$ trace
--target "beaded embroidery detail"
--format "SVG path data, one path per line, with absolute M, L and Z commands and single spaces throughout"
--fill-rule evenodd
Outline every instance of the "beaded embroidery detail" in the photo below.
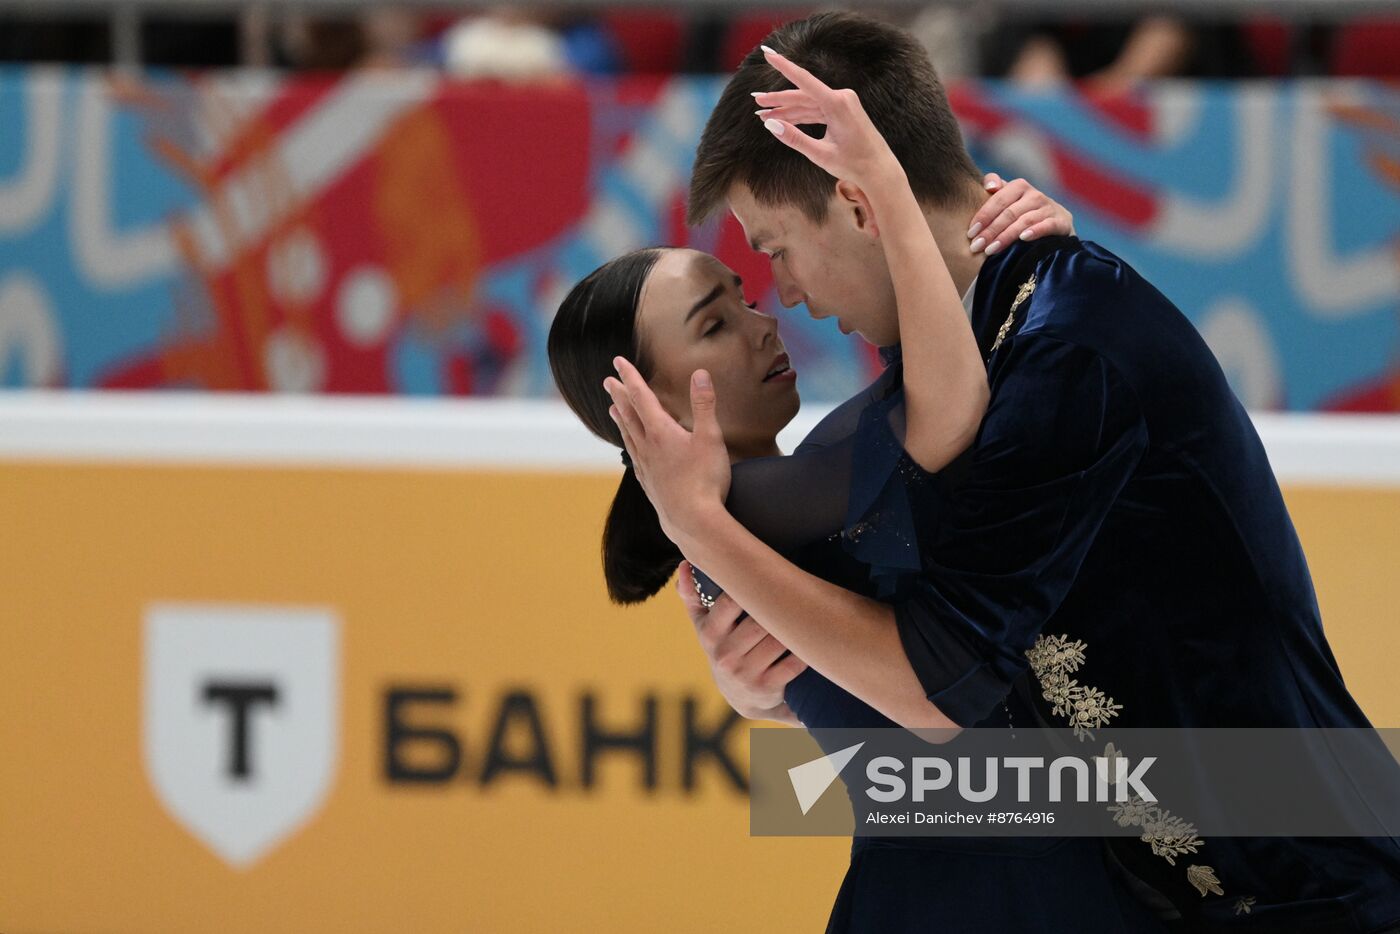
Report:
M 1092 730 L 1106 725 L 1123 707 L 1102 691 L 1069 678 L 1085 663 L 1085 643 L 1081 640 L 1071 641 L 1068 635 L 1046 636 L 1042 634 L 1025 654 L 1054 715 L 1067 718 L 1075 736 L 1082 741 L 1093 738 Z M 1175 867 L 1177 857 L 1197 853 L 1204 843 L 1193 824 L 1155 805 L 1150 805 L 1137 794 L 1127 801 L 1113 804 L 1108 809 L 1119 826 L 1142 828 L 1141 840 L 1149 845 L 1154 853 Z M 1209 894 L 1224 896 L 1224 890 L 1212 867 L 1193 864 L 1186 867 L 1186 879 L 1203 897 Z M 1116 774 L 1113 761 L 1121 755 L 1110 741 L 1103 752 L 1111 775 Z M 1235 914 L 1250 913 L 1255 897 L 1245 896 L 1236 901 Z
M 1026 282 L 1021 285 L 1007 317 L 1001 326 L 995 339 L 988 352 L 995 352 L 1009 333 L 1016 312 L 1019 307 L 1033 292 L 1036 286 L 1036 276 L 1032 275 Z

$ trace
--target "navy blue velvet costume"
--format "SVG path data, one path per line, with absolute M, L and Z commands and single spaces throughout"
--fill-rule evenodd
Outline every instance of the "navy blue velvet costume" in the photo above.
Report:
M 920 474 L 901 449 L 899 356 L 870 390 L 838 409 L 789 460 L 844 496 L 816 507 L 783 499 L 783 487 L 762 474 L 794 468 L 775 462 L 737 465 L 730 510 L 771 544 L 780 512 L 802 528 L 783 544 L 791 553 L 837 528 L 842 549 L 866 574 L 837 573 L 830 555 L 805 557 L 823 576 L 892 603 L 905 651 L 931 702 L 961 726 L 990 724 L 1021 683 L 1026 714 L 1047 725 L 1102 730 L 1099 743 L 1111 739 L 1113 727 L 1369 727 L 1368 720 L 1349 695 L 1327 642 L 1304 556 L 1258 435 L 1202 338 L 1181 312 L 1117 255 L 1071 236 L 1015 246 L 985 260 L 976 285 L 973 324 L 992 384 L 989 410 L 973 447 L 937 476 Z M 1375 932 L 1400 924 L 1400 840 L 1393 838 L 1198 838 L 1179 849 L 1135 837 L 1115 837 L 1106 847 L 1181 931 Z M 993 849 L 1003 842 L 942 839 L 918 851 L 934 862 L 924 866 L 897 842 L 867 844 L 854 840 L 852 866 L 832 917 L 833 930 L 1110 930 L 1081 924 L 994 927 L 937 917 L 964 904 L 943 891 L 921 905 L 905 886 L 935 889 L 956 878 L 969 908 L 1007 900 L 1007 879 L 974 880 L 959 874 L 958 846 L 976 842 Z M 788 686 L 787 702 L 807 726 L 892 725 L 810 669 Z M 1074 889 L 1076 897 L 1046 910 L 1070 918 L 1076 904 L 1118 897 Z M 880 898 L 906 899 L 884 927 L 867 913 Z M 1008 849 L 989 858 L 1005 866 L 1015 858 Z
M 1080 934 L 1160 934 L 1164 929 L 1146 906 L 1134 899 L 1110 865 L 1100 840 L 1092 838 L 854 837 L 849 865 L 830 915 L 827 934 L 905 934 L 928 931 L 956 931 L 962 934 Z M 750 460 L 735 465 L 728 507 L 748 528 L 809 572 L 853 591 L 887 600 L 912 583 L 919 566 L 915 528 L 934 508 L 937 491 L 897 443 L 902 398 L 897 349 L 881 352 L 889 367 L 872 385 L 828 415 L 791 456 Z M 828 753 L 837 751 L 822 728 L 898 728 L 896 724 L 810 667 L 786 685 L 785 701 Z M 1029 688 L 999 700 L 977 726 L 992 728 L 1033 722 Z
M 936 521 L 925 512 L 919 527 L 921 569 L 916 590 L 895 602 L 901 640 L 930 700 L 957 723 L 976 723 L 1028 670 L 1040 684 L 1042 716 L 1054 726 L 1108 727 L 1098 741 L 1110 740 L 1112 727 L 1370 727 L 1347 690 L 1324 633 L 1306 561 L 1260 439 L 1203 339 L 1176 307 L 1120 258 L 1094 243 L 1056 237 L 1040 246 L 1021 244 L 985 261 L 975 296 L 973 328 L 987 357 L 992 400 L 975 445 L 934 481 L 944 493 Z M 1400 839 L 1229 838 L 1201 840 L 1195 849 L 1173 853 L 1136 838 L 1114 837 L 1109 844 L 1122 864 L 1172 902 L 1188 930 L 1371 932 L 1400 925 Z M 1342 796 L 1352 792 L 1342 777 L 1320 762 L 1299 762 Z M 1009 317 L 1006 295 L 1024 297 Z M 1037 250 L 1029 274 L 1019 256 Z

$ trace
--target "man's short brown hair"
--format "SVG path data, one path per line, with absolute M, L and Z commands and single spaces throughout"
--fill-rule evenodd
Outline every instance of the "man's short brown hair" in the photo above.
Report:
M 921 203 L 948 208 L 965 199 L 969 179 L 979 187 L 981 176 L 968 153 L 942 85 L 924 48 L 904 30 L 849 12 L 823 12 L 782 26 L 763 41 L 832 87 L 855 89 L 865 110 L 904 168 L 914 193 Z M 824 221 L 836 179 L 775 138 L 756 116 L 752 92 L 782 90 L 793 85 L 767 63 L 761 50 L 751 50 L 724 89 L 706 125 L 696 155 L 689 193 L 688 223 L 701 224 L 723 206 L 730 187 L 737 182 L 744 182 L 760 204 L 794 205 L 815 222 Z M 824 127 L 803 127 L 819 137 Z

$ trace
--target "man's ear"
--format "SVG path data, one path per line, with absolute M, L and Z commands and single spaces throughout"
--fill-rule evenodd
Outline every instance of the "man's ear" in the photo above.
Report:
M 879 237 L 879 231 L 876 219 L 868 197 L 858 185 L 845 180 L 837 180 L 834 199 L 836 210 L 850 222 L 859 231 L 873 237 Z

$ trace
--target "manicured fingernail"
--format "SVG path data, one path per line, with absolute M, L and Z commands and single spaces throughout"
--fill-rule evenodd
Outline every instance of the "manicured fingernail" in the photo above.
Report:
M 612 362 L 616 372 L 617 371 L 620 375 L 621 370 L 620 357 L 614 357 Z
M 784 127 L 782 123 L 775 119 L 766 119 L 764 122 L 765 127 L 776 136 L 782 136 L 784 132 Z
M 1025 241 L 1030 239 L 1033 235 L 1033 228 L 1028 228 L 1019 235 L 1019 239 Z
M 761 45 L 760 47 L 763 52 L 771 54 L 777 54 L 775 50 L 765 45 Z
M 711 380 L 709 374 L 703 370 L 698 370 L 693 375 L 694 385 L 699 389 L 707 389 L 711 388 Z
M 970 246 L 971 252 L 975 253 L 980 252 L 985 244 L 985 238 L 979 237 L 972 242 Z
M 976 236 L 977 233 L 983 228 L 983 224 L 980 222 L 975 222 L 969 229 L 966 236 L 970 239 Z
M 751 96 L 756 97 L 768 92 L 758 91 L 754 91 L 756 92 L 751 92 Z
M 999 241 L 995 241 L 986 247 L 986 255 L 993 255 L 1002 249 L 1002 245 Z
M 755 115 L 762 117 L 768 113 L 769 113 L 771 109 L 762 109 L 754 111 Z
M 993 191 L 1000 186 L 1001 182 L 997 180 L 993 180 L 985 183 L 985 188 L 989 191 Z

